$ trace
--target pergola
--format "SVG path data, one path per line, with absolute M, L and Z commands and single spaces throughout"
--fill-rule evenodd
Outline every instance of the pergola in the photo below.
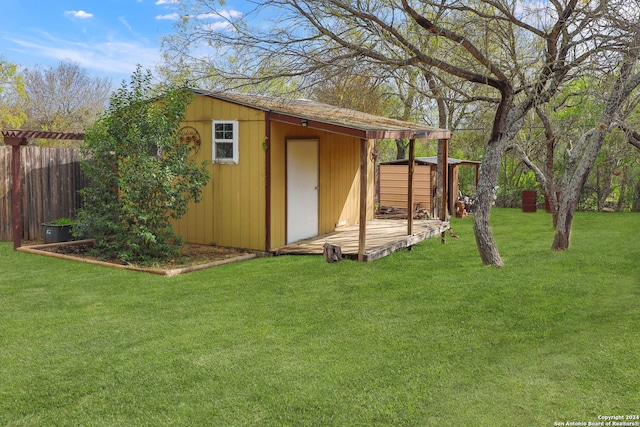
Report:
M 21 246 L 22 232 L 22 197 L 21 174 L 21 154 L 20 147 L 28 145 L 30 139 L 82 140 L 84 140 L 84 133 L 78 133 L 50 132 L 25 130 L 8 130 L 2 132 L 5 144 L 12 147 L 11 175 L 12 175 L 11 189 L 12 199 L 12 225 L 13 245 L 14 251 Z

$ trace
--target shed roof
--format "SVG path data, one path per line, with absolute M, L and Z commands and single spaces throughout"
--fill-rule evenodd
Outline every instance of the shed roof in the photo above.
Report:
M 229 92 L 212 92 L 200 90 L 195 90 L 196 94 L 223 100 L 268 112 L 270 120 L 279 121 L 321 130 L 369 139 L 418 138 L 446 139 L 450 138 L 450 131 L 425 125 L 387 118 L 305 99 L 291 99 L 260 95 Z
M 464 160 L 448 157 L 448 165 L 478 165 L 482 163 L 478 161 Z M 437 165 L 437 156 L 433 156 L 429 157 L 419 157 L 415 158 L 416 164 L 420 164 L 427 165 L 425 164 L 433 165 Z M 408 159 L 401 159 L 399 160 L 393 160 L 379 163 L 385 165 L 392 165 L 394 164 L 399 165 L 408 164 Z

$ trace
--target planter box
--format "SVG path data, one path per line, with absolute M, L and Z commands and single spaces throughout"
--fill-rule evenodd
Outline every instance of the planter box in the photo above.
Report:
M 53 243 L 65 242 L 73 240 L 73 237 L 71 232 L 72 226 L 71 224 L 60 225 L 48 223 L 42 223 L 45 228 L 44 235 L 44 240 L 46 244 Z

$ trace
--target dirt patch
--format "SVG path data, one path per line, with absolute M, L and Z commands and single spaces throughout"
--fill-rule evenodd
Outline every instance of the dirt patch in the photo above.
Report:
M 94 241 L 82 241 L 57 244 L 32 246 L 20 248 L 26 252 L 50 254 L 61 257 L 75 259 L 82 261 L 96 263 L 166 275 L 174 275 L 197 270 L 223 264 L 237 260 L 249 259 L 256 256 L 249 251 L 240 249 L 208 245 L 190 244 L 184 244 L 173 258 L 165 262 L 148 266 L 139 266 L 130 264 L 118 259 L 110 259 L 106 260 L 90 253 L 94 247 Z

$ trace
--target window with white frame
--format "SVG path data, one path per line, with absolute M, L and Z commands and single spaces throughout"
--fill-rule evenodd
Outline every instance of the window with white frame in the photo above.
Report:
M 212 161 L 216 163 L 238 163 L 238 121 L 219 121 L 215 120 L 212 122 L 213 144 L 213 156 Z

